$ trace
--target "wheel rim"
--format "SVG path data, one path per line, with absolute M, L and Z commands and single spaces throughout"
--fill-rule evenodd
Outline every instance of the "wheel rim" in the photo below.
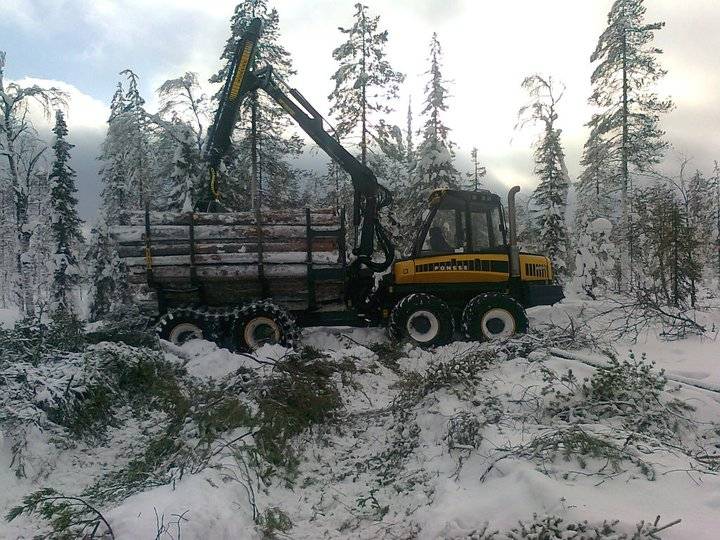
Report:
M 185 322 L 177 325 L 170 331 L 168 338 L 169 341 L 176 345 L 182 345 L 194 339 L 203 339 L 203 331 L 201 327 L 193 323 Z
M 251 349 L 256 349 L 266 344 L 277 344 L 280 340 L 280 329 L 277 323 L 273 320 L 267 317 L 257 317 L 252 319 L 246 324 L 243 332 L 245 341 Z
M 516 328 L 515 318 L 509 311 L 501 308 L 493 308 L 486 312 L 481 319 L 481 329 L 483 334 L 486 338 L 491 340 L 509 337 L 515 334 Z
M 412 313 L 408 319 L 406 325 L 406 329 L 409 336 L 414 340 L 420 343 L 427 343 L 433 340 L 439 334 L 440 325 L 437 317 L 431 312 L 422 310 Z

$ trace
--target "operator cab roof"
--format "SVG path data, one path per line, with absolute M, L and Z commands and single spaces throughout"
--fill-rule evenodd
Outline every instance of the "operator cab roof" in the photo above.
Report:
M 436 189 L 429 195 L 429 205 L 433 206 L 440 203 L 443 208 L 464 208 L 466 203 L 469 202 L 471 206 L 499 206 L 501 202 L 500 197 L 486 189 L 482 189 L 477 191 L 472 191 L 449 189 Z

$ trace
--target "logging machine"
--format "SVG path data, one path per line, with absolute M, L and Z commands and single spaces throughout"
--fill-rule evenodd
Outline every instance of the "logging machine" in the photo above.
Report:
M 350 176 L 354 190 L 352 217 L 354 247 L 347 257 L 345 215 L 331 210 L 228 212 L 177 214 L 146 211 L 129 216 L 129 223 L 112 231 L 129 271 L 129 278 L 139 303 L 157 316 L 159 336 L 178 344 L 200 336 L 240 350 L 253 350 L 266 343 L 292 344 L 299 336 L 298 326 L 387 326 L 394 338 L 407 339 L 421 346 L 435 346 L 451 342 L 458 332 L 470 339 L 497 339 L 527 330 L 526 307 L 554 304 L 563 298 L 562 288 L 556 284 L 549 258 L 517 251 L 515 199 L 519 186 L 509 190 L 507 217 L 499 196 L 488 191 L 435 190 L 430 197 L 409 256 L 395 261 L 395 248 L 381 221 L 381 210 L 392 203 L 392 194 L 380 184 L 372 171 L 360 162 L 327 131 L 321 114 L 296 90 L 289 87 L 267 66 L 254 70 L 254 56 L 261 29 L 260 19 L 254 19 L 237 45 L 208 140 L 206 153 L 212 197 L 220 207 L 219 181 L 241 105 L 248 95 L 262 90 L 291 116 L 304 132 Z

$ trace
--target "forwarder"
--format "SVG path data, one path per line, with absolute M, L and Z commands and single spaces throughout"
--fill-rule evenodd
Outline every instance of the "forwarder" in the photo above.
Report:
M 511 188 L 508 197 L 508 229 L 501 199 L 490 191 L 435 190 L 431 195 L 409 257 L 395 261 L 395 248 L 381 221 L 381 210 L 391 204 L 392 194 L 377 182 L 375 175 L 326 131 L 323 118 L 297 90 L 288 87 L 268 66 L 255 70 L 252 64 L 262 24 L 256 18 L 238 43 L 209 136 L 206 155 L 215 209 L 221 208 L 218 187 L 222 161 L 228 151 L 241 104 L 250 93 L 263 90 L 351 177 L 354 193 L 352 220 L 355 243 L 351 257 L 346 257 L 346 232 L 344 211 L 317 210 L 273 212 L 224 212 L 177 214 L 150 212 L 129 214 L 127 226 L 116 227 L 113 232 L 128 269 L 137 299 L 157 317 L 159 336 L 178 344 L 194 338 L 206 338 L 239 350 L 253 350 L 266 343 L 294 344 L 301 326 L 386 326 L 393 337 L 427 347 L 450 343 L 458 333 L 471 340 L 500 339 L 528 329 L 525 307 L 554 304 L 563 298 L 562 288 L 555 283 L 549 258 L 517 251 L 515 197 L 520 187 Z

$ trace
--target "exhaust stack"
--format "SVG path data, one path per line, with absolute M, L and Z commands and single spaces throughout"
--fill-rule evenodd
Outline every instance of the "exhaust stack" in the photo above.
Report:
M 508 193 L 508 212 L 510 244 L 509 265 L 511 279 L 520 277 L 520 272 L 519 251 L 517 243 L 517 230 L 516 211 L 515 196 L 521 190 L 520 186 L 513 186 Z

